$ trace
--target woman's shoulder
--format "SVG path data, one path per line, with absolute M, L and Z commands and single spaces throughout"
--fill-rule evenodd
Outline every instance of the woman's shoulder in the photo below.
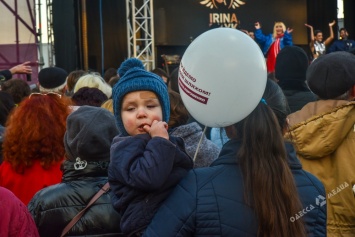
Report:
M 69 182 L 64 182 L 57 184 L 49 186 L 37 192 L 30 202 L 29 206 L 34 204 L 32 203 L 40 203 L 43 210 L 47 210 L 54 209 L 60 207 L 72 205 L 73 200 L 87 200 L 102 186 L 107 182 L 107 178 L 100 177 L 96 179 L 71 181 Z
M 188 173 L 180 183 L 183 187 L 185 185 L 190 186 L 191 184 L 195 185 L 197 189 L 203 188 L 206 184 L 211 182 L 215 179 L 226 170 L 224 165 L 219 165 L 219 166 L 196 168 L 189 171 Z

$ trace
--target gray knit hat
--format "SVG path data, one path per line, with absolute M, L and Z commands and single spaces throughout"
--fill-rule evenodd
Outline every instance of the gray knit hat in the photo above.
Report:
M 119 75 L 120 79 L 115 85 L 112 92 L 113 106 L 114 113 L 119 130 L 122 135 L 128 135 L 126 131 L 122 122 L 121 113 L 121 109 L 123 97 L 128 93 L 135 91 L 145 90 L 154 92 L 157 96 L 160 102 L 162 108 L 163 118 L 165 122 L 169 122 L 170 112 L 170 103 L 169 98 L 168 91 L 167 87 L 162 78 L 155 74 L 145 70 L 142 62 L 135 58 L 130 58 L 123 62 L 118 70 Z
M 90 106 L 81 106 L 81 107 L 69 115 L 67 119 L 67 128 L 64 137 L 64 142 L 67 158 L 69 161 L 75 161 L 78 156 L 81 160 L 92 161 L 110 161 L 110 147 L 113 139 L 118 133 L 118 129 L 113 115 L 107 110 L 102 108 Z

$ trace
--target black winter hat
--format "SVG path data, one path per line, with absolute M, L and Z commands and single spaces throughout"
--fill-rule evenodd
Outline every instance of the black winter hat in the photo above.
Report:
M 110 161 L 110 148 L 113 138 L 118 134 L 118 130 L 115 119 L 112 113 L 103 108 L 90 106 L 81 106 L 80 108 L 70 114 L 67 119 L 67 128 L 64 137 L 64 144 L 67 157 L 67 160 L 74 161 L 78 158 L 81 160 L 92 161 Z
M 310 66 L 307 71 L 307 75 L 306 76 L 308 84 L 311 90 L 322 99 L 333 99 L 343 94 L 349 90 L 355 83 L 355 56 L 348 52 L 343 51 L 339 51 L 324 55 L 316 59 Z
M 304 50 L 297 46 L 286 46 L 281 50 L 277 56 L 276 60 L 275 69 L 275 77 L 279 80 L 279 84 L 283 89 L 284 86 L 288 87 L 292 90 L 292 85 L 299 84 L 305 84 L 306 78 L 306 73 L 309 63 L 308 58 Z
M 39 83 L 43 88 L 50 89 L 56 88 L 62 85 L 66 82 L 66 77 L 67 79 L 68 74 L 64 69 L 57 67 L 49 67 L 41 70 L 38 75 L 38 81 Z

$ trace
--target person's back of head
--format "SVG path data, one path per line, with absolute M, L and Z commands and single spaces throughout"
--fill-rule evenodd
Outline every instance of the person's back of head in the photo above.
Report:
M 87 73 L 83 70 L 76 70 L 71 72 L 70 72 L 68 76 L 67 77 L 67 95 L 72 95 L 75 85 L 79 78 L 85 74 Z
M 112 93 L 112 89 L 110 85 L 108 85 L 100 75 L 95 73 L 89 73 L 80 77 L 76 84 L 74 88 L 74 93 L 76 93 L 79 89 L 84 87 L 97 88 L 103 92 L 108 98 L 111 98 Z
M 9 93 L 1 91 L 0 92 L 0 125 L 5 126 L 6 126 L 6 124 L 8 117 L 12 111 L 16 106 L 14 101 L 12 97 Z
M 109 83 L 110 79 L 113 77 L 117 76 L 117 69 L 115 68 L 109 68 L 105 71 L 103 79 L 107 82 L 105 83 Z
M 306 81 L 306 73 L 309 63 L 307 55 L 303 49 L 297 46 L 286 46 L 281 50 L 277 56 L 276 60 L 275 69 L 275 77 L 278 81 L 281 88 L 285 90 L 302 90 L 307 88 L 305 81 Z
M 181 93 L 179 92 L 178 77 L 179 71 L 179 67 L 176 68 L 171 72 L 169 85 L 171 89 L 172 90 L 178 93 Z
M 301 202 L 298 196 L 295 181 L 287 162 L 287 156 L 281 127 L 285 124 L 287 107 L 283 93 L 273 81 L 269 80 L 267 84 L 264 96 L 270 96 L 267 98 L 263 98 L 256 107 L 246 118 L 232 126 L 235 130 L 231 133 L 229 128 L 227 128 L 228 133 L 235 139 L 241 140 L 241 146 L 237 154 L 243 177 L 245 202 L 253 208 L 256 214 L 258 221 L 258 235 L 269 236 L 306 236 L 306 230 L 303 222 L 299 221 L 291 223 L 288 218 L 303 209 Z M 274 111 L 280 110 L 280 115 L 276 117 Z M 274 203 L 278 203 L 278 207 L 275 207 Z M 266 198 L 265 193 L 270 194 Z
M 120 77 L 117 75 L 118 76 L 111 77 L 108 83 L 108 84 L 113 88 L 115 84 L 119 81 Z
M 31 91 L 30 87 L 24 80 L 17 78 L 13 78 L 1 84 L 1 91 L 3 91 L 9 93 L 12 97 L 15 103 L 15 104 L 19 104 L 24 98 L 30 95 Z
M 169 76 L 166 71 L 160 68 L 156 68 L 151 71 L 151 72 L 161 77 L 168 86 L 169 83 Z
M 154 93 L 157 97 L 159 101 L 160 105 L 162 109 L 162 120 L 168 123 L 170 116 L 170 104 L 167 85 L 164 82 L 162 78 L 155 74 L 151 72 L 146 71 L 142 62 L 138 59 L 134 58 L 130 58 L 123 62 L 118 70 L 119 72 L 120 80 L 115 85 L 113 89 L 113 93 L 112 97 L 113 101 L 113 107 L 114 113 L 118 126 L 120 132 L 124 135 L 128 135 L 128 134 L 123 124 L 121 115 L 122 103 L 125 95 L 131 92 L 140 91 L 150 91 Z
M 113 114 L 105 109 L 91 106 L 81 106 L 81 107 L 69 115 L 67 119 L 67 128 L 64 137 L 64 143 L 66 154 L 66 159 L 75 162 L 77 158 L 79 158 L 88 162 L 106 161 L 110 161 L 110 148 L 112 140 L 118 133 L 118 129 Z
M 97 88 L 84 87 L 79 89 L 76 93 L 74 93 L 72 97 L 72 101 L 78 106 L 88 105 L 91 106 L 99 107 L 107 100 L 108 100 L 107 96 L 100 90 Z
M 169 89 L 170 107 L 170 115 L 169 124 L 168 122 L 169 128 L 179 127 L 178 126 L 186 124 L 189 118 L 189 114 L 181 98 L 180 94 L 174 91 L 170 90 Z
M 318 58 L 309 66 L 306 77 L 310 89 L 314 93 L 321 99 L 338 99 L 351 100 L 350 91 L 355 84 L 355 55 L 348 52 L 340 51 L 328 54 Z
M 68 74 L 64 69 L 57 67 L 49 67 L 41 70 L 38 75 L 39 90 L 43 93 L 48 92 L 52 92 L 59 93 L 63 94 L 66 84 L 66 79 L 68 75 Z
M 113 114 L 114 114 L 113 107 L 113 100 L 111 99 L 109 99 L 103 103 L 100 107 L 105 109 L 109 111 Z
M 280 86 L 274 81 L 270 79 L 267 80 L 266 88 L 265 90 L 262 98 L 264 98 L 267 104 L 273 111 L 276 116 L 277 119 L 281 130 L 285 129 L 287 116 L 290 114 L 290 110 L 288 104 L 287 99 L 282 90 Z
M 66 119 L 71 111 L 69 105 L 71 104 L 71 100 L 59 94 L 52 93 L 44 94 L 36 93 L 23 100 L 17 108 L 13 112 L 8 119 L 6 125 L 5 139 L 3 145 L 3 160 L 8 162 L 12 165 L 13 169 L 20 173 L 25 169 L 31 166 L 36 159 L 41 161 L 41 166 L 45 169 L 62 160 L 64 156 L 64 149 L 63 140 L 66 124 Z

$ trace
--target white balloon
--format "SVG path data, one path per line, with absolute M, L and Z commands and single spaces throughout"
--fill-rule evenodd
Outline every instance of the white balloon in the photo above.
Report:
M 267 73 L 265 60 L 262 52 L 257 44 L 247 35 L 239 30 L 228 28 L 216 28 L 208 31 L 202 34 L 193 41 L 186 50 L 182 58 L 179 68 L 179 88 L 180 94 L 185 105 L 190 114 L 199 122 L 209 127 L 223 127 L 231 125 L 243 119 L 251 113 L 260 101 L 266 85 Z

